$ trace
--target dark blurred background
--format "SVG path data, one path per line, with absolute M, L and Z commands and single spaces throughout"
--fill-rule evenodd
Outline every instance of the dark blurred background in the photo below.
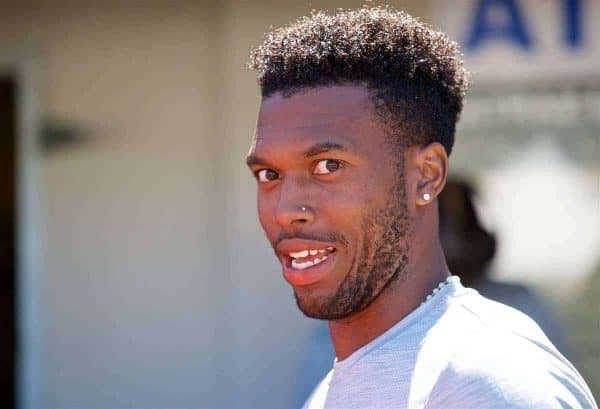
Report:
M 256 219 L 255 186 L 243 162 L 255 124 L 259 95 L 253 74 L 244 68 L 250 47 L 257 45 L 265 31 L 314 10 L 361 6 L 362 1 L 101 1 L 34 0 L 0 2 L 0 309 L 4 323 L 0 345 L 1 407 L 40 408 L 298 408 L 321 376 L 330 368 L 333 355 L 324 323 L 305 319 L 298 311 Z M 469 182 L 480 229 L 494 237 L 494 254 L 482 266 L 483 275 L 514 294 L 526 291 L 556 326 L 556 339 L 584 376 L 597 397 L 600 392 L 600 155 L 600 2 L 591 0 L 430 0 L 389 2 L 444 30 L 463 45 L 464 57 L 473 77 L 451 162 L 454 179 Z M 466 241 L 476 247 L 484 236 L 476 234 Z

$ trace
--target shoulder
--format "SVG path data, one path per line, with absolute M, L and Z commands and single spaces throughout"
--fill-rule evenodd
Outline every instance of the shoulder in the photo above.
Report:
M 457 300 L 448 311 L 447 321 L 455 329 L 447 344 L 448 359 L 445 367 L 440 373 L 431 391 L 430 398 L 431 407 L 463 407 L 560 408 L 564 407 L 585 408 L 594 408 L 593 399 L 584 381 L 573 367 L 552 344 L 533 320 L 519 311 L 475 294 Z
M 459 316 L 463 324 L 475 331 L 480 331 L 488 333 L 504 334 L 508 336 L 512 335 L 543 340 L 548 343 L 548 339 L 535 321 L 527 315 L 519 310 L 502 303 L 491 300 L 474 291 L 463 296 L 455 298 L 451 306 L 448 310 L 448 317 Z
M 487 359 L 479 364 L 470 359 L 452 363 L 441 373 L 430 395 L 428 408 L 440 408 L 467 407 L 539 409 L 562 408 L 566 407 L 592 409 L 596 408 L 591 393 L 579 375 L 566 366 L 559 366 L 554 368 L 550 365 L 531 364 L 530 360 L 524 359 L 523 361 L 500 354 L 499 359 Z

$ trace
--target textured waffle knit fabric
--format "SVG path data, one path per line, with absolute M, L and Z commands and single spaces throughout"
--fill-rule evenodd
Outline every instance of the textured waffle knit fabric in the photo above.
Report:
M 517 310 L 482 297 L 476 290 L 463 287 L 455 275 L 438 293 L 383 334 L 342 361 L 336 361 L 333 368 L 314 391 L 305 404 L 305 409 L 326 408 L 345 409 L 382 408 L 409 409 L 522 408 L 535 409 L 558 408 L 597 408 L 589 389 L 577 371 L 552 344 L 533 320 Z

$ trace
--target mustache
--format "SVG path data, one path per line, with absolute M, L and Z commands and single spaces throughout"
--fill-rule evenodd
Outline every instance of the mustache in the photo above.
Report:
M 278 246 L 281 241 L 288 239 L 300 239 L 314 241 L 331 242 L 335 242 L 343 244 L 347 244 L 347 240 L 345 238 L 342 234 L 336 232 L 322 233 L 311 233 L 299 232 L 295 233 L 285 232 L 281 232 L 272 244 L 272 246 L 274 249 Z

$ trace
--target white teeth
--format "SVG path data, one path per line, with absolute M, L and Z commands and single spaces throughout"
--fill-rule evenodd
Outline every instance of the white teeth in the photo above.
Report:
M 308 250 L 304 250 L 302 251 L 293 253 L 289 253 L 289 256 L 293 258 L 301 258 L 306 257 L 309 255 L 309 251 Z
M 292 252 L 288 255 L 292 258 L 303 258 L 309 256 L 307 255 L 314 256 L 318 254 L 321 254 L 334 251 L 334 247 L 328 247 L 325 249 L 321 249 L 317 250 L 313 249 L 309 250 L 305 250 L 297 252 Z
M 292 260 L 291 264 L 294 269 L 302 270 L 311 267 L 320 263 L 324 261 L 328 258 L 328 256 L 324 256 L 311 261 L 301 262 L 295 261 L 297 260 Z
M 291 264 L 293 268 L 301 270 L 312 266 L 314 265 L 314 262 L 312 261 L 303 262 L 299 262 L 294 259 Z

